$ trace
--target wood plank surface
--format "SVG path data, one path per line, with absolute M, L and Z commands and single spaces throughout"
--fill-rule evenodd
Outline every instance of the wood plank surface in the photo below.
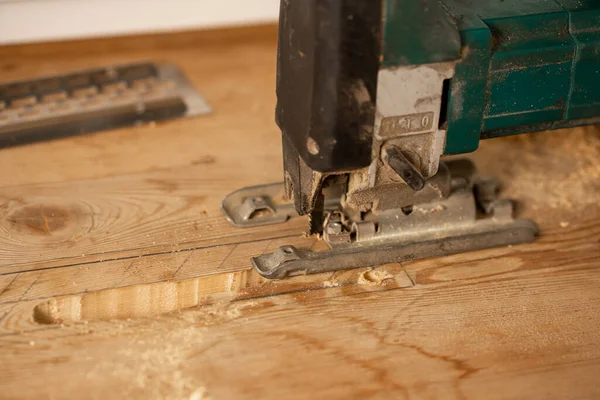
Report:
M 301 248 L 323 249 L 322 241 L 302 235 L 307 221 L 297 217 L 282 225 L 248 229 L 232 228 L 220 213 L 220 202 L 226 194 L 242 186 L 281 181 L 281 136 L 273 121 L 276 33 L 274 26 L 243 29 L 0 48 L 0 73 L 3 81 L 139 60 L 167 61 L 181 67 L 215 110 L 212 115 L 111 131 L 0 150 L 0 399 L 44 398 L 285 399 L 359 399 L 600 398 L 600 128 L 589 127 L 487 141 L 472 156 L 482 173 L 502 179 L 504 195 L 517 200 L 517 214 L 537 221 L 541 237 L 532 244 L 273 282 L 261 278 L 250 268 L 249 259 L 289 243 Z

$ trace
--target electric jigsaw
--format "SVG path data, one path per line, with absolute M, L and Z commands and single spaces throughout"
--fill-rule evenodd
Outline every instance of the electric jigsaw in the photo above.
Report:
M 498 198 L 498 181 L 480 177 L 469 160 L 440 161 L 442 156 L 474 152 L 482 139 L 596 123 L 600 122 L 600 0 L 281 0 L 279 29 L 276 121 L 282 132 L 285 183 L 241 189 L 225 198 L 222 208 L 231 223 L 241 227 L 284 222 L 294 214 L 309 215 L 310 233 L 321 236 L 330 250 L 317 252 L 284 245 L 273 253 L 251 259 L 256 271 L 268 278 L 278 278 L 443 255 L 533 241 L 538 231 L 533 221 L 514 219 L 512 202 Z

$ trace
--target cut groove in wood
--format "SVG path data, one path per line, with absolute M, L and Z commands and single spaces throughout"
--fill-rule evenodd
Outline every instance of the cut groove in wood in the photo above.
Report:
M 84 294 L 54 298 L 35 305 L 32 312 L 32 318 L 35 323 L 44 325 L 63 324 L 85 321 L 89 321 L 149 317 L 188 308 L 220 302 L 225 302 L 294 293 L 306 298 L 322 298 L 412 287 L 413 283 L 400 264 L 389 264 L 381 267 L 343 271 L 337 273 L 295 277 L 287 280 L 277 281 L 267 280 L 251 270 L 220 274 L 193 279 L 144 285 L 136 285 Z M 313 291 L 324 291 L 318 294 L 309 293 Z

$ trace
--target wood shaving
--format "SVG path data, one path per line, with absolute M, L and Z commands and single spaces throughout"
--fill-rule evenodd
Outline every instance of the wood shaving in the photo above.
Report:
M 201 387 L 197 389 L 190 395 L 189 400 L 210 400 L 210 398 L 207 393 L 207 389 L 205 387 Z
M 323 282 L 323 287 L 326 288 L 331 288 L 340 286 L 340 284 L 338 281 L 332 280 L 327 280 Z
M 413 211 L 424 215 L 440 212 L 445 210 L 447 208 L 443 205 L 439 204 L 434 207 L 425 208 L 417 206 L 413 206 Z
M 360 285 L 369 285 L 371 286 L 382 285 L 385 280 L 394 279 L 394 276 L 384 270 L 377 270 L 370 268 L 360 274 L 356 282 Z

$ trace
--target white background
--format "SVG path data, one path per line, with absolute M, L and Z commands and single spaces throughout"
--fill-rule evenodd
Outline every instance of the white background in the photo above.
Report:
M 9 44 L 97 37 L 128 34 L 151 33 L 254 24 L 277 21 L 278 16 L 279 0 L 0 0 L 0 44 Z

